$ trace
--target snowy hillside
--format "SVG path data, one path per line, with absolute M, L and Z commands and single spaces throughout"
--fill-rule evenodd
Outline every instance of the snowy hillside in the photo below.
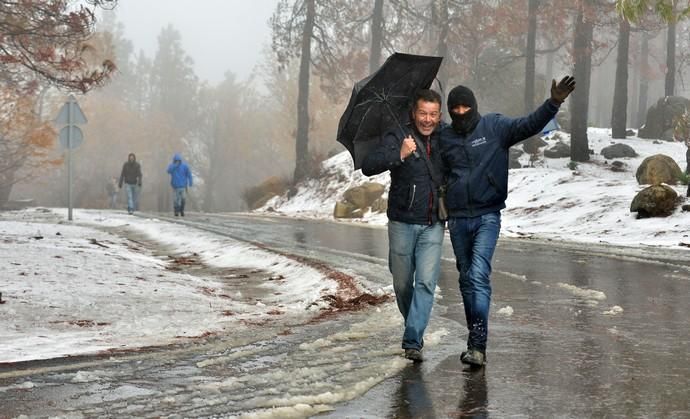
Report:
M 675 247 L 690 243 L 690 213 L 683 213 L 679 208 L 672 216 L 665 218 L 637 219 L 629 209 L 634 195 L 645 187 L 637 184 L 635 172 L 644 158 L 656 154 L 669 155 L 684 171 L 686 147 L 681 143 L 672 143 L 629 137 L 624 140 L 612 140 L 609 129 L 590 128 L 588 132 L 589 146 L 595 153 L 587 163 L 579 163 L 573 171 L 568 166 L 570 162 L 569 158 L 554 159 L 542 158 L 530 168 L 511 169 L 509 180 L 509 195 L 502 219 L 502 235 L 508 237 L 529 237 L 632 246 L 642 245 Z M 274 212 L 286 216 L 332 219 L 335 202 L 341 199 L 345 190 L 368 181 L 378 182 L 388 186 L 390 181 L 388 173 L 369 178 L 352 169 L 352 161 L 348 152 L 343 152 L 323 162 L 321 179 L 308 181 L 298 187 L 298 193 L 290 199 L 284 196 L 274 198 L 257 212 Z M 623 143 L 632 147 L 638 153 L 639 157 L 615 159 L 625 164 L 623 173 L 611 171 L 611 164 L 600 153 L 603 148 L 616 143 Z M 385 214 L 369 213 L 362 218 L 353 221 L 382 225 L 388 223 Z M 560 139 L 569 144 L 569 134 L 555 131 L 546 138 L 549 147 Z M 680 196 L 685 196 L 686 186 L 680 184 L 674 187 Z M 529 155 L 525 153 L 520 159 L 523 166 L 529 163 Z M 521 150 L 522 144 L 515 147 Z

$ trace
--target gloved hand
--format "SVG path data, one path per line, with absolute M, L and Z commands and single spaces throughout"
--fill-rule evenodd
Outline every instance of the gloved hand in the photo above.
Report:
M 555 101 L 559 104 L 562 104 L 564 101 L 575 88 L 575 81 L 574 77 L 570 76 L 565 76 L 557 85 L 555 79 L 552 79 L 551 94 L 551 99 Z

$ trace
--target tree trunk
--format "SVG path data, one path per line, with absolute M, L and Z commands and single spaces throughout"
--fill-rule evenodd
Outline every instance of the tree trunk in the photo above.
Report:
M 526 64 L 525 71 L 524 113 L 527 114 L 534 110 L 535 80 L 536 41 L 538 0 L 528 0 L 528 30 L 527 43 L 525 51 Z
M 638 126 L 638 122 L 637 118 L 638 112 L 637 106 L 639 94 L 640 76 L 639 66 L 636 61 L 634 66 L 632 60 L 629 64 L 629 83 L 630 89 L 628 93 L 628 99 L 629 103 L 627 116 L 628 126 Z M 630 42 L 637 42 L 636 38 L 631 34 Z
M 375 0 L 371 26 L 371 47 L 369 65 L 369 73 L 371 74 L 379 68 L 381 60 L 381 55 L 383 36 L 383 6 L 384 0 Z
M 11 174 L 6 174 L 0 178 L 0 210 L 8 203 L 11 192 L 14 185 L 14 177 L 13 173 L 9 173 Z
M 646 120 L 647 105 L 649 85 L 648 79 L 649 69 L 649 37 L 646 33 L 642 33 L 642 40 L 640 56 L 640 81 L 638 103 L 638 127 L 643 125 Z
M 578 162 L 584 162 L 589 160 L 589 150 L 587 133 L 588 119 L 589 95 L 591 76 L 591 58 L 593 34 L 593 24 L 585 15 L 584 11 L 581 8 L 577 16 L 573 52 L 575 58 L 574 71 L 574 76 L 577 83 L 577 87 L 572 94 L 571 109 L 572 130 L 571 137 L 571 160 Z
M 217 186 L 217 179 L 222 179 L 221 171 L 223 166 L 223 156 L 222 143 L 218 118 L 215 118 L 213 125 L 213 143 L 210 156 L 209 157 L 209 167 L 206 180 L 205 179 L 204 203 L 204 211 L 211 212 L 218 210 L 218 203 L 214 196 L 220 191 L 216 191 Z M 224 188 L 227 192 L 227 183 Z
M 438 10 L 435 16 L 435 27 L 438 28 L 438 36 L 436 50 L 436 55 L 440 57 L 447 57 L 448 53 L 448 45 L 447 41 L 449 29 L 448 0 L 440 0 L 434 4 L 438 4 Z M 438 72 L 437 77 L 441 92 L 440 93 L 444 101 L 449 88 L 448 83 L 449 79 L 448 72 L 448 67 L 450 64 L 449 60 L 444 60 Z M 447 112 L 442 112 L 443 120 L 450 123 L 450 118 Z
M 676 23 L 674 22 L 669 23 L 667 35 L 667 52 L 666 63 L 667 65 L 665 81 L 665 96 L 673 96 L 675 88 L 676 58 L 675 59 L 676 43 Z
M 619 27 L 619 35 L 615 77 L 613 102 L 612 111 L 612 137 L 618 139 L 622 139 L 626 138 L 628 86 L 628 61 L 629 53 L 630 23 L 625 19 L 621 19 Z
M 306 0 L 307 13 L 302 36 L 302 41 L 298 88 L 298 101 L 297 106 L 298 110 L 296 144 L 296 163 L 293 180 L 295 184 L 305 179 L 310 171 L 311 160 L 309 154 L 308 145 L 309 139 L 308 135 L 309 131 L 309 111 L 308 107 L 309 97 L 310 75 L 311 49 L 311 43 L 315 18 L 315 0 Z

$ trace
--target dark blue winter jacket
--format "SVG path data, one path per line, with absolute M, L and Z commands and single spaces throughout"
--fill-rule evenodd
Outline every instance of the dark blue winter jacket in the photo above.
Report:
M 508 187 L 509 148 L 517 143 L 541 132 L 542 128 L 555 116 L 559 109 L 557 104 L 549 99 L 530 115 L 518 118 L 511 118 L 495 113 L 483 115 L 474 130 L 466 136 L 457 133 L 452 126 L 445 127 L 441 133 L 441 148 L 448 185 L 446 201 L 449 215 L 457 217 L 473 217 L 505 209 Z
M 438 221 L 437 213 L 438 205 L 438 193 L 422 155 L 418 157 L 411 155 L 402 162 L 400 158 L 400 151 L 405 134 L 397 130 L 388 133 L 384 136 L 380 145 L 364 159 L 362 166 L 362 173 L 367 176 L 372 176 L 390 170 L 391 182 L 389 191 L 387 215 L 390 220 L 416 224 L 430 225 Z M 428 137 L 424 137 L 420 134 L 416 133 L 417 138 L 425 149 L 417 148 L 418 153 L 426 152 L 430 149 L 430 160 L 435 171 L 437 179 L 441 179 L 443 171 L 439 143 L 440 128 L 438 128 Z
M 190 187 L 192 186 L 192 175 L 191 171 L 186 163 L 182 159 L 181 155 L 179 153 L 175 153 L 172 163 L 168 166 L 167 171 L 171 176 L 171 186 L 176 189 Z M 179 163 L 175 162 L 179 161 Z

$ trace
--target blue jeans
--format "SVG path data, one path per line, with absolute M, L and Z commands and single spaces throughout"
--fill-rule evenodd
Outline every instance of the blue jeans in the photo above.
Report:
M 393 283 L 398 307 L 405 321 L 405 327 L 402 343 L 402 349 L 421 349 L 423 345 L 423 335 L 428 323 L 434 299 L 434 293 L 440 273 L 440 261 L 444 231 L 442 224 L 426 225 L 411 224 L 389 220 L 388 226 L 389 244 L 389 268 L 393 277 Z
M 174 188 L 174 202 L 173 202 L 175 214 L 179 213 L 184 212 L 185 203 L 186 199 L 185 198 L 186 188 Z
M 138 185 L 134 184 L 130 184 L 126 183 L 125 185 L 127 197 L 127 202 L 128 212 L 132 212 L 138 209 L 138 203 L 139 189 Z
M 450 217 L 448 224 L 449 231 L 459 273 L 459 287 L 463 300 L 467 325 L 469 333 L 468 342 L 468 348 L 477 349 L 484 352 L 486 348 L 488 332 L 488 320 L 491 296 L 490 276 L 491 272 L 491 262 L 500 232 L 500 212 L 494 212 L 475 217 Z

